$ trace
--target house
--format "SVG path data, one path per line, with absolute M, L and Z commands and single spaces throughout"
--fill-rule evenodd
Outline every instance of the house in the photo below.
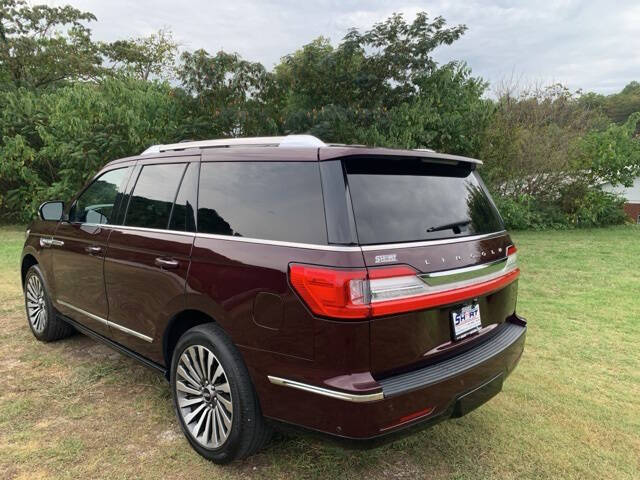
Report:
M 609 183 L 602 186 L 602 190 L 609 192 L 616 193 L 625 198 L 624 211 L 631 220 L 640 224 L 640 177 L 637 177 L 634 181 L 633 185 L 629 187 L 618 186 L 612 187 Z

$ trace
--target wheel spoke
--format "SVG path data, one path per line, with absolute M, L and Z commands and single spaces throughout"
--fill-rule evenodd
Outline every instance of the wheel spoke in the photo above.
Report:
M 209 380 L 209 376 L 207 370 L 205 362 L 205 357 L 206 353 L 205 349 L 201 346 L 198 346 L 198 349 L 199 365 L 203 374 L 203 378 L 207 381 Z
M 181 408 L 183 408 L 198 404 L 204 402 L 204 399 L 201 397 L 193 397 L 195 398 L 188 399 L 184 399 L 180 398 L 178 402 Z
M 194 434 L 196 437 L 200 436 L 200 432 L 203 425 L 210 412 L 210 409 L 206 409 L 202 415 L 201 415 L 199 420 L 194 430 Z
M 192 377 L 196 379 L 198 384 L 198 385 L 202 384 L 204 379 L 198 373 L 192 366 L 189 358 L 185 352 L 181 357 L 181 364 L 186 367 L 189 372 L 191 373 Z
M 232 402 L 226 399 L 221 395 L 218 395 L 218 401 L 222 403 L 231 414 L 233 411 Z
M 190 387 L 186 385 L 182 382 L 180 381 L 176 381 L 176 389 L 182 392 L 187 393 L 194 395 L 201 395 L 201 392 Z
M 231 420 L 222 407 L 219 404 L 215 407 L 218 411 L 218 415 L 221 416 L 223 421 L 227 428 L 228 429 L 230 428 L 231 424 Z
M 214 444 L 214 446 L 218 446 L 220 443 L 220 439 L 217 427 L 217 410 L 213 409 L 215 410 L 212 410 L 212 417 L 211 421 L 212 425 L 213 437 L 215 439 Z
M 180 365 L 177 370 L 178 374 L 183 378 L 189 382 L 193 387 L 197 388 L 201 387 L 200 386 L 199 382 L 192 377 L 183 367 L 184 366 Z
M 205 429 L 203 439 L 205 444 L 209 444 L 210 442 L 209 438 L 210 438 L 212 412 L 212 411 L 213 410 L 208 410 L 205 416 L 206 416 L 205 425 Z
M 224 371 L 221 365 L 219 363 L 218 366 L 211 381 L 211 383 L 215 383 L 215 381 L 221 376 Z
M 202 404 L 185 417 L 185 423 L 189 424 L 190 423 L 205 409 L 206 405 Z
M 221 407 L 217 406 L 215 410 L 216 412 L 216 417 L 218 426 L 220 433 L 223 438 L 223 440 L 227 438 L 227 433 L 224 428 L 221 417 L 218 410 Z
M 226 393 L 230 393 L 230 388 L 228 382 L 223 382 L 223 383 L 216 385 L 215 386 L 216 391 L 221 391 Z
M 199 378 L 201 378 L 203 382 L 207 379 L 205 378 L 204 373 L 200 370 L 199 363 L 197 357 L 196 349 L 195 348 L 191 348 L 187 351 L 189 351 L 189 356 L 192 361 L 192 365 L 193 367 L 197 373 Z

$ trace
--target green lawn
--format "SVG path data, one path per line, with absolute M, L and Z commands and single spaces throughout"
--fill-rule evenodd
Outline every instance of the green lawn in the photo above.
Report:
M 221 468 L 202 460 L 186 443 L 173 416 L 168 385 L 156 374 L 81 335 L 52 344 L 37 343 L 31 335 L 23 311 L 18 264 L 24 229 L 5 227 L 0 229 L 0 478 L 244 478 L 398 478 L 515 479 L 528 478 L 623 479 L 640 478 L 640 228 L 631 226 L 611 229 L 515 234 L 522 270 L 518 311 L 530 321 L 524 357 L 499 396 L 464 418 L 440 424 L 431 429 L 373 451 L 347 451 L 321 441 L 279 436 L 265 451 L 245 461 Z

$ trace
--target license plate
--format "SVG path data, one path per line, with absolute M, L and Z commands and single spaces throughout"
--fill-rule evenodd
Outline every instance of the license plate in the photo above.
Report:
M 474 333 L 481 328 L 481 320 L 479 304 L 475 303 L 463 306 L 462 308 L 452 312 L 452 321 L 454 333 L 454 339 L 458 340 Z

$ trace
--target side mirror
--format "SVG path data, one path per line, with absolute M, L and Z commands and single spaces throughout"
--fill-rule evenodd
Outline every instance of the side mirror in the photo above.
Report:
M 42 203 L 38 209 L 38 213 L 41 219 L 47 221 L 59 221 L 62 219 L 64 208 L 64 203 L 60 201 L 51 201 Z

